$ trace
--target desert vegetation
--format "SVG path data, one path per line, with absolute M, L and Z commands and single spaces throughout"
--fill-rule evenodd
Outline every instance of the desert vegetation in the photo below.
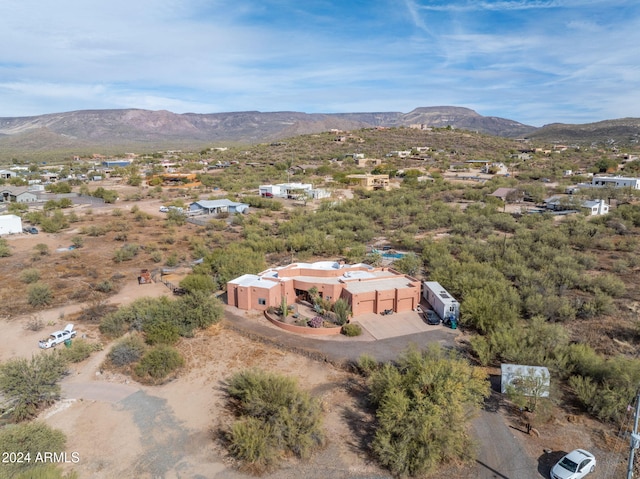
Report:
M 53 193 L 89 195 L 97 206 L 80 206 L 58 198 L 35 209 L 11 203 L 9 211 L 65 244 L 37 243 L 29 251 L 16 253 L 11 241 L 0 237 L 3 289 L 0 295 L 11 314 L 29 314 L 70 303 L 88 302 L 79 320 L 98 329 L 101 341 L 108 344 L 105 366 L 145 383 L 160 384 L 179 373 L 185 362 L 178 345 L 223 318 L 222 304 L 213 296 L 235 277 L 295 261 L 334 259 L 378 265 L 384 260 L 377 249 L 382 245 L 405 253 L 391 264 L 395 269 L 419 278 L 438 281 L 461 302 L 461 326 L 467 340 L 455 355 L 439 350 L 409 351 L 393 365 L 363 360 L 361 366 L 375 420 L 370 453 L 391 472 L 400 476 L 421 476 L 456 457 L 471 456 L 461 409 L 477 407 L 487 393 L 487 383 L 477 367 L 495 367 L 505 362 L 549 367 L 554 385 L 551 402 L 559 407 L 577 408 L 606 424 L 617 425 L 636 392 L 640 374 L 640 361 L 634 355 L 640 341 L 638 281 L 640 233 L 640 202 L 636 191 L 605 189 L 576 194 L 577 200 L 603 198 L 613 205 L 608 216 L 554 215 L 549 212 L 529 213 L 545 198 L 592 174 L 620 165 L 618 152 L 572 148 L 551 154 L 534 151 L 526 162 L 515 155 L 522 145 L 510 140 L 448 130 L 421 131 L 401 129 L 356 131 L 346 142 L 336 142 L 333 134 L 301 136 L 276 144 L 182 153 L 179 162 L 185 172 L 199 171 L 200 187 L 175 188 L 146 184 L 162 167 L 155 153 L 136 163 L 140 168 L 115 171 L 117 179 L 100 186 L 74 180 L 49 190 Z M 322 412 L 313 396 L 299 390 L 291 379 L 251 370 L 229 380 L 229 402 L 236 420 L 224 433 L 230 451 L 247 469 L 257 472 L 272 470 L 283 456 L 305 458 L 323 445 Z M 66 350 L 25 360 L 12 360 L 0 365 L 0 388 L 6 400 L 2 410 L 14 421 L 30 419 L 58 397 L 58 382 L 69 362 L 84 360 L 96 347 L 78 340 Z M 187 294 L 176 298 L 142 299 L 121 308 L 107 308 L 104 301 L 142 268 L 184 268 L 190 272 L 177 285 Z M 252 205 L 248 215 L 224 215 L 195 224 L 179 212 L 158 213 L 156 204 L 186 207 L 192 200 L 223 198 Z M 289 181 L 312 182 L 335 193 L 330 200 L 299 201 L 255 196 L 259 184 Z M 304 320 L 307 327 L 322 326 L 327 319 L 347 336 L 358 336 L 360 325 L 349 323 L 349 304 L 330 304 L 317 297 L 311 299 L 317 314 Z M 348 173 L 385 172 L 392 174 L 391 190 L 369 191 L 348 187 Z M 509 175 L 485 175 L 481 181 L 467 179 L 465 160 L 479 158 L 505 163 Z M 352 157 L 355 150 L 382 161 L 374 167 L 358 167 Z M 489 195 L 499 187 L 513 187 L 516 193 L 502 200 Z M 229 162 L 229 168 L 208 168 L 199 161 L 205 156 L 210 163 Z M 413 150 L 409 158 L 386 157 L 394 150 Z M 92 168 L 74 165 L 74 170 L 91 176 Z M 282 304 L 279 313 L 287 318 L 290 305 Z M 153 215 L 142 208 L 153 201 Z M 565 177 L 566 170 L 578 172 L 580 176 Z

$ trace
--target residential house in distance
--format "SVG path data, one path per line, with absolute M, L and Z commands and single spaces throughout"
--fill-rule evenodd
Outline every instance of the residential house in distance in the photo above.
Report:
M 372 174 L 353 174 L 347 176 L 351 183 L 363 188 L 369 191 L 382 189 L 389 190 L 390 186 L 390 180 L 388 174 L 380 174 L 376 175 Z
M 629 188 L 637 190 L 640 189 L 640 178 L 627 177 L 617 176 L 612 177 L 604 176 L 593 176 L 591 185 L 594 187 L 604 187 L 608 186 L 618 188 Z
M 381 164 L 382 160 L 381 159 L 365 158 L 354 158 L 356 166 L 359 167 L 373 166 L 377 166 Z
M 23 187 L 7 187 L 0 190 L 0 202 L 7 202 L 28 203 L 37 202 L 39 198 L 35 191 L 34 191 L 29 187 L 21 186 Z
M 314 189 L 312 184 L 302 183 L 283 183 L 273 185 L 271 184 L 259 185 L 259 195 L 265 197 L 276 197 L 292 199 L 297 199 L 303 195 L 313 199 L 321 199 L 330 197 L 331 193 L 329 191 L 322 189 Z
M 13 178 L 17 176 L 17 173 L 13 171 L 4 169 L 0 169 L 0 179 L 9 179 Z
M 589 200 L 577 201 L 565 196 L 556 195 L 544 200 L 547 209 L 558 212 L 567 211 L 573 211 L 582 210 L 586 211 L 588 215 L 593 216 L 609 214 L 609 205 L 603 200 Z
M 217 200 L 201 200 L 190 204 L 188 210 L 190 214 L 204 214 L 211 215 L 225 213 L 233 214 L 240 213 L 245 213 L 248 211 L 249 205 L 244 203 L 239 203 L 226 199 L 221 199 Z
M 122 167 L 126 167 L 130 166 L 132 162 L 129 160 L 114 159 L 110 160 L 106 160 L 101 163 L 103 167 L 108 168 Z
M 330 261 L 322 261 L 313 263 L 294 263 L 286 266 L 269 269 L 257 275 L 246 274 L 227 282 L 227 292 L 228 304 L 244 310 L 265 310 L 270 307 L 278 307 L 285 297 L 287 304 L 293 304 L 298 300 L 310 300 L 309 290 L 315 287 L 322 298 L 333 302 L 340 298 L 345 299 L 350 305 L 354 317 L 367 313 L 380 313 L 387 309 L 397 312 L 414 310 L 420 303 L 421 285 L 420 281 L 389 268 L 377 268 L 364 264 L 349 265 Z
M 516 202 L 517 201 L 521 201 L 524 197 L 523 193 L 515 188 L 502 187 L 497 189 L 492 193 L 487 196 L 492 196 L 501 199 L 504 203 L 508 200 Z

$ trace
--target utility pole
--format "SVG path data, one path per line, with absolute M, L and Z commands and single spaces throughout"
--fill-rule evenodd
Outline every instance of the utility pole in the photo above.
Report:
M 635 450 L 640 446 L 640 436 L 638 433 L 638 426 L 640 414 L 640 390 L 639 390 L 636 397 L 636 405 L 634 417 L 634 427 L 631 436 L 630 441 L 630 445 L 629 460 L 627 474 L 627 479 L 633 479 L 634 459 Z

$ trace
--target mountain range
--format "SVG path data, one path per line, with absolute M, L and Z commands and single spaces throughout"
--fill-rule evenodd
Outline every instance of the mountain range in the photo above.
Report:
M 640 118 L 627 118 L 580 125 L 564 124 L 550 124 L 539 128 L 499 117 L 483 116 L 468 108 L 448 106 L 419 107 L 408 113 L 394 112 L 362 113 L 310 114 L 298 112 L 261 112 L 255 111 L 203 114 L 186 113 L 178 114 L 167 111 L 154 111 L 138 109 L 98 110 L 85 110 L 26 117 L 0 117 L 0 152 L 19 152 L 101 149 L 105 151 L 127 148 L 142 149 L 159 149 L 164 147 L 197 148 L 207 145 L 236 144 L 252 144 L 274 141 L 299 135 L 317 133 L 332 129 L 347 130 L 375 127 L 406 127 L 419 124 L 431 127 L 448 127 L 508 138 L 528 138 L 542 142 L 557 142 L 573 144 L 597 143 L 612 144 L 636 144 L 640 136 Z

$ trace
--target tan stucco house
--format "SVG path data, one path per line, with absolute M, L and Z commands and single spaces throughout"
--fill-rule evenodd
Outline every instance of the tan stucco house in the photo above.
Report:
M 353 316 L 368 313 L 379 313 L 387 309 L 397 312 L 414 310 L 420 303 L 421 286 L 420 281 L 389 268 L 377 268 L 364 264 L 349 265 L 330 261 L 323 261 L 314 263 L 296 263 L 281 267 L 269 269 L 257 275 L 245 274 L 227 283 L 227 292 L 228 304 L 244 310 L 265 310 L 271 306 L 275 307 L 280 306 L 283 296 L 289 305 L 300 299 L 309 299 L 309 290 L 315 286 L 320 296 L 332 302 L 340 298 L 344 299 L 350 304 Z

